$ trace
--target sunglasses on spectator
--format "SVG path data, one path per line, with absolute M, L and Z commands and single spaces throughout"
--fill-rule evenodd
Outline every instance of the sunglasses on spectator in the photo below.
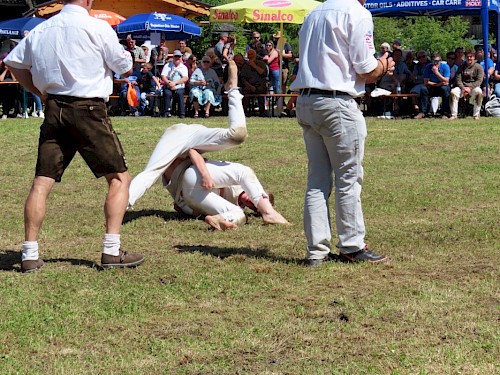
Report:
M 421 56 L 417 56 L 417 58 L 426 58 L 426 55 L 419 55 Z
M 448 56 L 447 59 L 454 60 L 457 58 L 454 56 Z
M 256 39 L 260 39 L 260 36 L 255 36 L 252 38 Z
M 268 44 L 265 46 L 274 46 L 272 44 Z

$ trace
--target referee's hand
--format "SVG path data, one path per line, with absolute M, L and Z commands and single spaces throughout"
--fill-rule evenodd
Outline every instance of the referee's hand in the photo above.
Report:
M 385 52 L 379 59 L 382 61 L 383 65 L 388 67 L 385 70 L 385 74 L 387 75 L 391 75 L 394 73 L 395 65 L 395 64 L 392 57 L 389 54 L 389 52 Z

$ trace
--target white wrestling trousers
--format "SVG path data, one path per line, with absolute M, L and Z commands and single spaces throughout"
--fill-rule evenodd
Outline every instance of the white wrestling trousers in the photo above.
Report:
M 199 124 L 176 124 L 166 129 L 155 148 L 144 170 L 135 177 L 132 181 L 129 190 L 129 206 L 133 206 L 138 199 L 158 180 L 174 160 L 180 157 L 186 157 L 189 149 L 195 149 L 200 152 L 219 151 L 234 147 L 242 143 L 247 136 L 246 120 L 242 104 L 243 95 L 239 93 L 238 89 L 232 89 L 228 92 L 229 112 L 229 128 L 208 128 Z
M 201 185 L 201 175 L 196 167 L 191 166 L 187 169 L 182 177 L 182 196 L 186 204 L 193 210 L 206 215 L 214 215 L 221 214 L 227 221 L 234 222 L 241 222 L 245 217 L 243 209 L 219 195 L 222 188 L 230 188 L 238 185 L 245 191 L 256 207 L 262 197 L 269 198 L 260 182 L 252 169 L 241 164 L 221 161 L 207 161 L 206 166 L 215 184 L 215 188 L 211 190 L 205 190 Z

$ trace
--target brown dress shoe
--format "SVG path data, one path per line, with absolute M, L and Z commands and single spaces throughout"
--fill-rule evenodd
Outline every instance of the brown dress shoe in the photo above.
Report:
M 38 271 L 44 264 L 43 260 L 39 259 L 35 260 L 26 260 L 21 262 L 21 272 L 24 273 L 30 273 Z
M 118 256 L 114 256 L 107 254 L 102 253 L 101 262 L 102 267 L 106 269 L 114 268 L 136 267 L 144 262 L 144 256 L 140 254 L 134 253 L 129 253 L 121 249 Z

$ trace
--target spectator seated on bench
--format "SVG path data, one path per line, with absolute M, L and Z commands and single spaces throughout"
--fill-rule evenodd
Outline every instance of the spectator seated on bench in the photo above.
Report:
M 117 74 L 115 74 L 114 82 L 121 84 L 121 88 L 118 101 L 122 116 L 130 115 L 141 116 L 142 112 L 140 105 L 141 105 L 140 100 L 137 106 L 131 105 L 128 101 L 127 94 L 130 84 L 136 92 L 138 98 L 142 97 L 141 96 L 139 85 L 137 81 L 140 75 L 140 71 L 134 70 L 131 75 L 125 78 Z
M 159 98 L 149 96 L 149 101 L 147 95 L 154 95 L 161 96 L 161 86 L 160 81 L 152 72 L 154 68 L 151 63 L 146 63 L 141 70 L 141 75 L 138 81 L 139 86 L 141 94 L 140 95 L 141 104 L 140 105 L 143 109 L 142 114 L 147 113 L 153 115 L 156 102 Z
M 191 88 L 189 94 L 189 100 L 193 103 L 194 111 L 193 117 L 198 119 L 200 106 L 203 106 L 204 112 L 204 117 L 207 118 L 210 116 L 210 107 L 220 105 L 222 100 L 221 96 L 217 94 L 219 87 L 218 77 L 215 71 L 210 67 L 211 61 L 208 56 L 204 56 L 201 61 L 201 67 L 198 67 L 192 74 L 190 80 Z
M 434 54 L 432 57 L 432 62 L 426 65 L 424 72 L 424 87 L 420 90 L 420 94 L 422 105 L 421 111 L 414 118 L 419 119 L 424 118 L 427 113 L 429 101 L 429 97 L 442 97 L 442 108 L 443 116 L 448 116 L 450 112 L 449 104 L 450 90 L 449 82 L 450 76 L 450 68 L 448 64 L 444 62 L 439 54 Z
M 164 83 L 163 89 L 164 101 L 164 112 L 161 114 L 165 117 L 171 117 L 171 114 L 173 98 L 175 96 L 179 106 L 178 114 L 179 118 L 185 118 L 185 102 L 184 100 L 185 84 L 189 79 L 188 70 L 182 61 L 182 54 L 179 50 L 175 50 L 173 54 L 173 61 L 164 66 L 161 75 L 161 77 Z
M 458 69 L 456 82 L 457 86 L 451 90 L 451 115 L 448 119 L 453 120 L 457 119 L 458 113 L 458 105 L 459 99 L 463 97 L 467 98 L 471 97 L 474 99 L 473 114 L 474 120 L 479 120 L 483 97 L 481 86 L 485 73 L 483 68 L 475 60 L 475 53 L 471 50 L 467 50 L 465 54 L 466 56 L 466 63 Z

